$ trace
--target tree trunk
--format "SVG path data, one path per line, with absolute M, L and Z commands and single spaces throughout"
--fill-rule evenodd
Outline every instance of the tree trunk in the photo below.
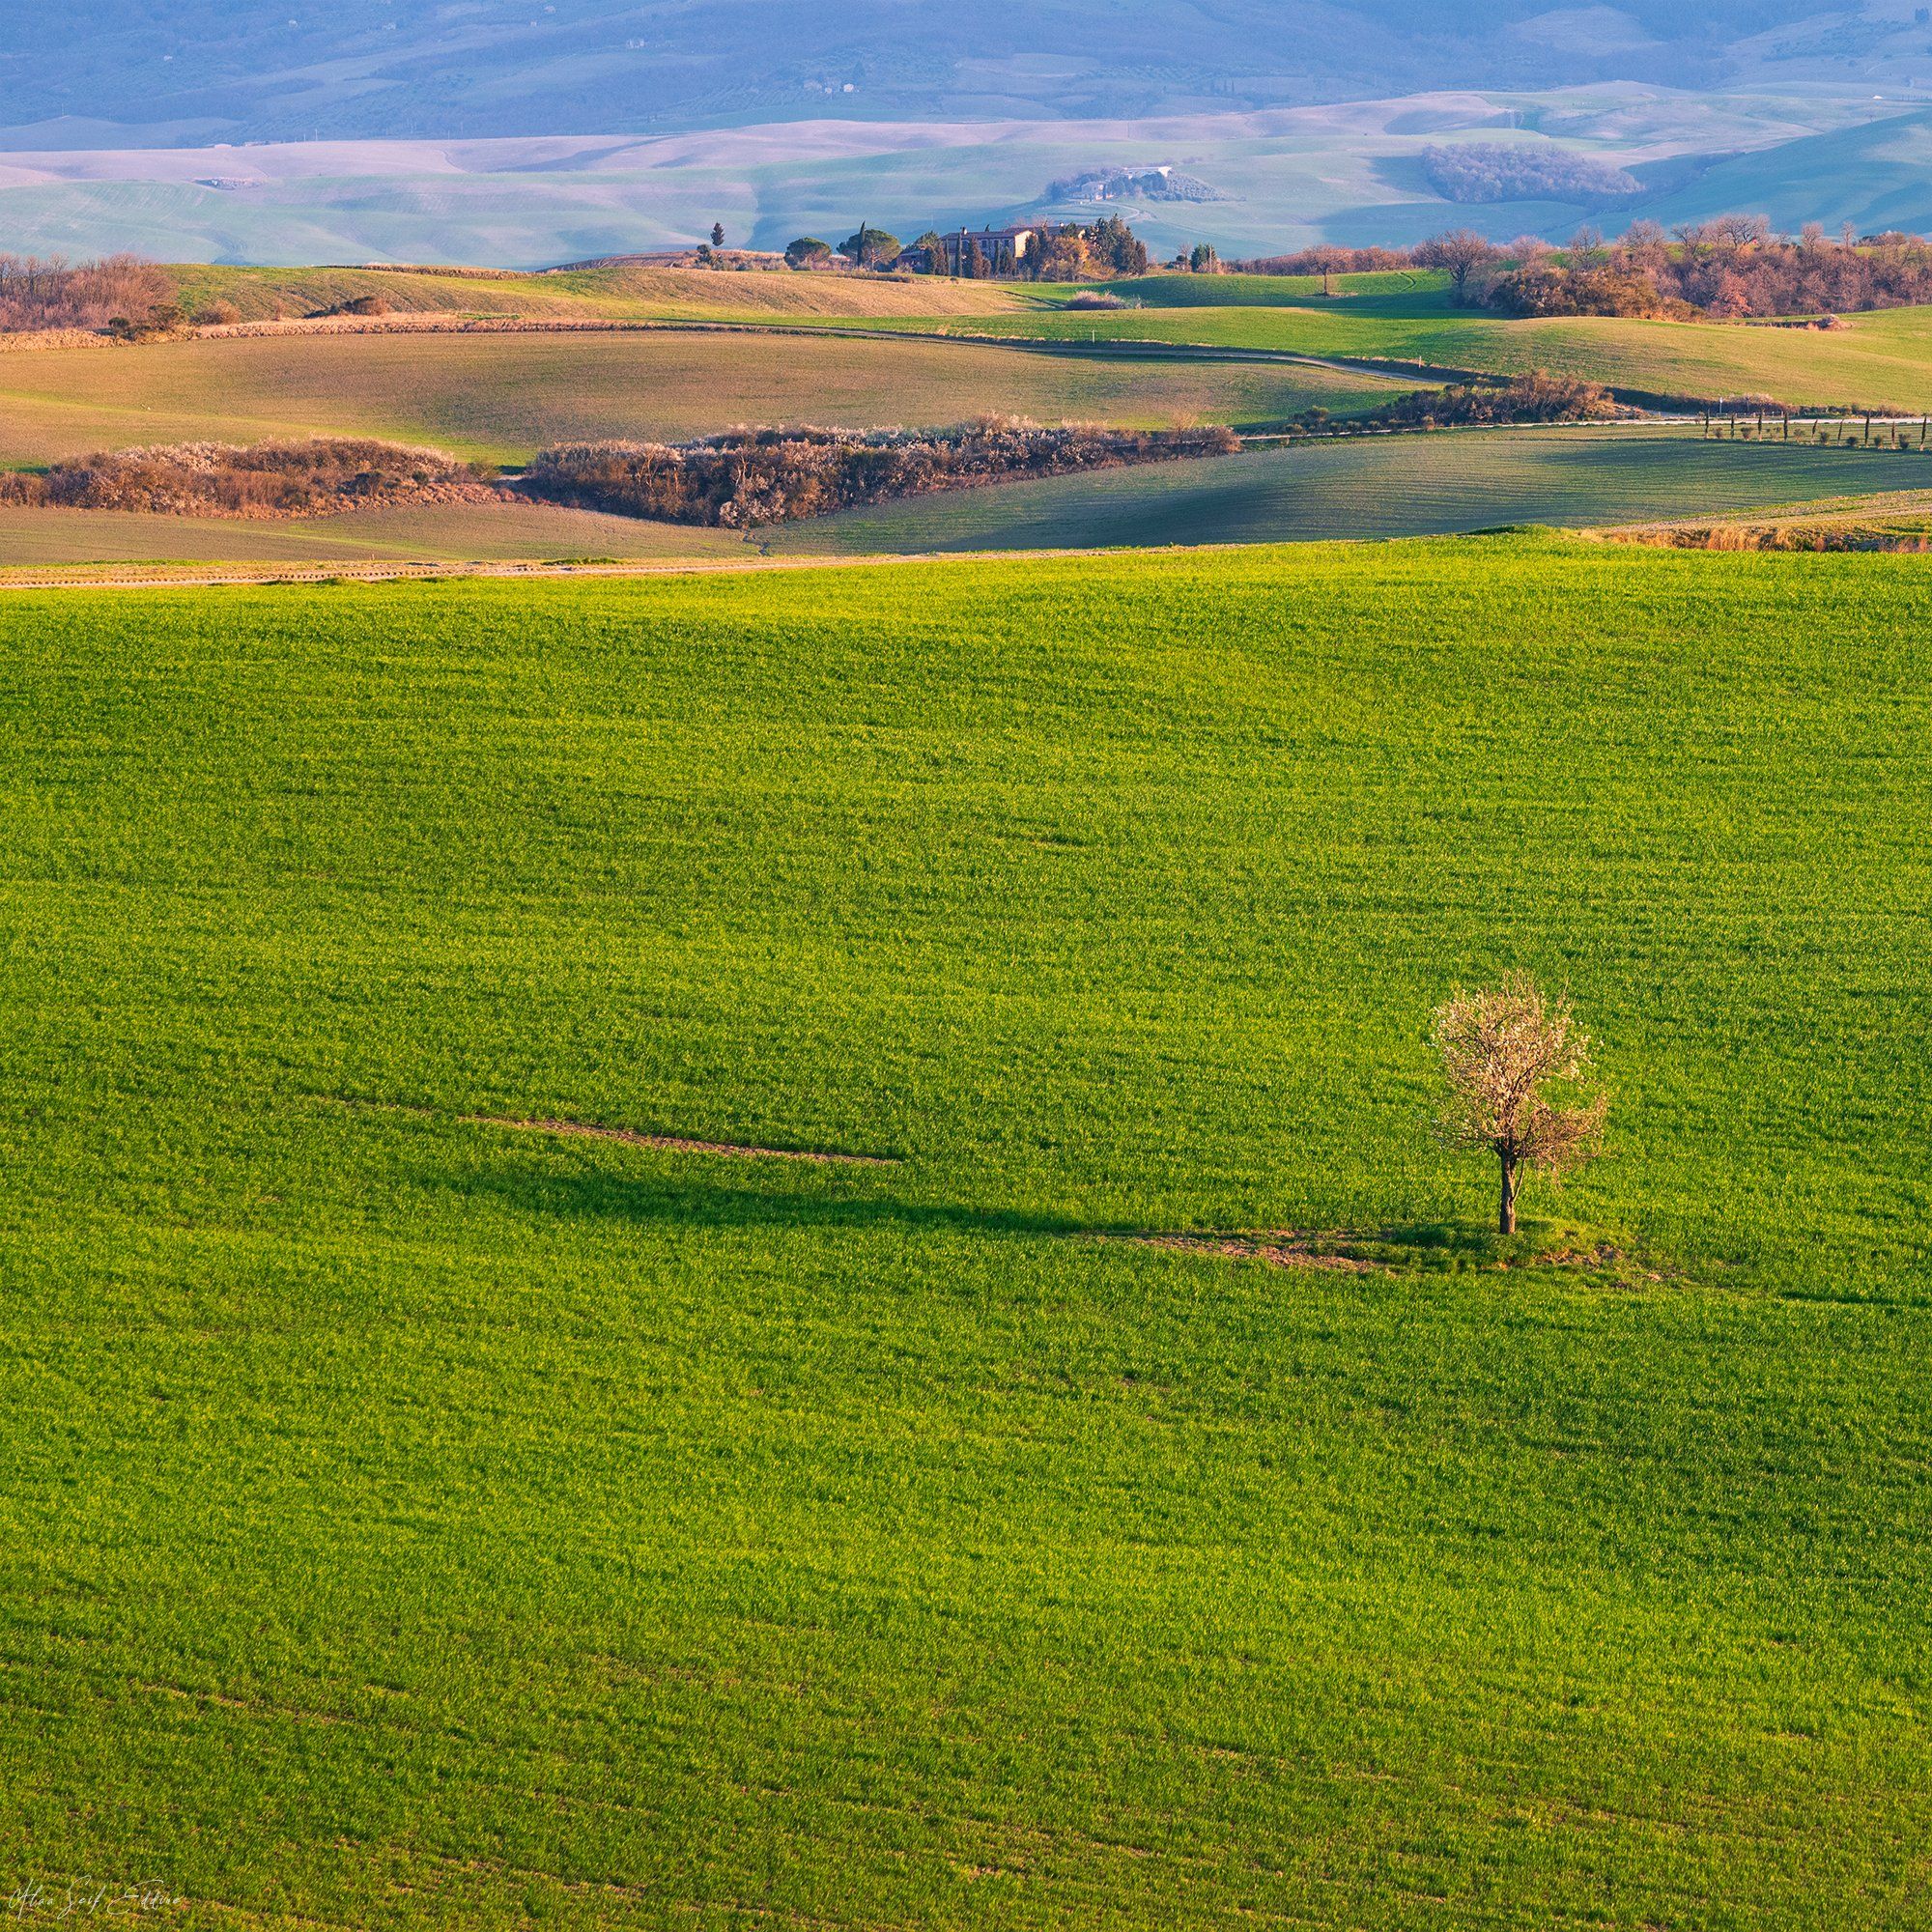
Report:
M 1505 1236 L 1513 1236 L 1517 1231 L 1517 1201 L 1518 1168 L 1514 1161 L 1503 1159 L 1501 1165 L 1501 1186 L 1498 1220 L 1499 1233 Z

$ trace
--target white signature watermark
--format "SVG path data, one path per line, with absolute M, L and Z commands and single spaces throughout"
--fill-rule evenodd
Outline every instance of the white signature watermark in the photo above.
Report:
M 17 1920 L 50 1922 L 90 1918 L 105 1918 L 169 1911 L 185 1903 L 185 1899 L 158 1882 L 133 1885 L 89 1881 L 54 1881 L 28 1880 L 14 1887 L 6 1895 L 6 1911 Z

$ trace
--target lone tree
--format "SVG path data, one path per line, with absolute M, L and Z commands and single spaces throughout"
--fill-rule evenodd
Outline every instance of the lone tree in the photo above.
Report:
M 714 222 L 710 236 L 711 243 L 714 248 L 721 248 L 724 245 L 725 238 L 725 231 L 722 222 Z
M 1473 270 L 1497 261 L 1502 252 L 1481 235 L 1465 228 L 1435 237 L 1418 245 L 1411 257 L 1417 266 L 1444 270 L 1450 277 L 1453 300 L 1460 305 L 1464 300 Z
M 1434 1014 L 1433 1036 L 1451 1090 L 1436 1125 L 1438 1138 L 1449 1148 L 1489 1151 L 1498 1158 L 1501 1174 L 1498 1229 L 1504 1236 L 1516 1233 L 1519 1178 L 1523 1167 L 1542 1171 L 1554 1179 L 1599 1154 L 1608 1095 L 1581 1091 L 1591 1066 L 1588 1037 L 1577 1029 L 1566 999 L 1548 1000 L 1526 974 L 1506 974 L 1500 988 L 1454 993 Z M 1548 1098 L 1544 1089 L 1552 1085 L 1573 1089 L 1568 1105 Z

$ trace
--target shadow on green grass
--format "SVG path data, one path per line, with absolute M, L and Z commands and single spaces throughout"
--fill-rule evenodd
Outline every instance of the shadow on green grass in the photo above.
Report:
M 778 1176 L 740 1179 L 720 1174 L 690 1178 L 521 1169 L 471 1174 L 453 1183 L 471 1196 L 490 1199 L 537 1219 L 627 1221 L 635 1224 L 724 1229 L 901 1229 L 908 1232 L 954 1232 L 1068 1237 L 1109 1234 L 1127 1236 L 1139 1231 L 1130 1226 L 1107 1227 L 1050 1211 L 923 1201 L 890 1192 L 871 1191 L 849 1178 Z
M 1526 1222 L 1514 1236 L 1444 1219 L 1353 1229 L 1154 1228 L 1143 1222 L 1100 1220 L 1039 1208 L 923 1200 L 880 1184 L 844 1176 L 710 1173 L 644 1176 L 519 1165 L 439 1179 L 477 1200 L 488 1200 L 532 1220 L 617 1222 L 645 1227 L 728 1230 L 889 1232 L 1100 1240 L 1236 1260 L 1407 1275 L 1549 1266 L 1628 1272 L 1632 1259 L 1593 1230 L 1559 1222 Z

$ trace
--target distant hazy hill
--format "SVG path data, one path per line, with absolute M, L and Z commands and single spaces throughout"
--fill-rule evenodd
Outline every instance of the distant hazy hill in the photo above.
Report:
M 0 7 L 0 145 L 71 148 L 145 139 L 186 145 L 230 140 L 648 131 L 810 117 L 930 119 L 1132 116 L 1387 96 L 1457 86 L 1539 87 L 1624 77 L 1693 88 L 1767 71 L 1817 83 L 1908 78 L 1915 62 L 1932 78 L 1932 31 L 1909 0 L 1819 8 L 1815 0 L 1630 0 L 1626 6 L 1548 7 L 1537 0 L 13 0 Z
M 1226 256 L 1273 253 L 1321 241 L 1406 242 L 1463 224 L 1504 239 L 1528 231 L 1565 241 L 1583 220 L 1617 227 L 1641 214 L 1669 224 L 1727 212 L 1765 213 L 1778 225 L 1932 230 L 1932 110 L 1844 95 L 1696 94 L 1627 83 L 1532 94 L 1463 94 L 1122 123 L 1056 119 L 902 123 L 820 120 L 652 135 L 336 141 L 268 146 L 0 155 L 0 249 L 99 254 L 128 247 L 164 260 L 541 264 L 693 245 L 722 220 L 732 247 L 780 248 L 800 233 L 841 237 L 870 219 L 902 236 L 987 220 L 1093 217 L 1099 208 L 1123 213 L 1162 257 L 1206 241 Z

